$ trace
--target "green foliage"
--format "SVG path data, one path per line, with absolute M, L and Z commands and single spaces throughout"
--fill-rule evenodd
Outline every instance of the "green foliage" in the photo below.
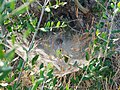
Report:
M 47 73 L 46 70 L 48 68 L 44 68 L 43 64 L 41 64 L 40 67 L 41 67 L 40 70 L 39 79 L 36 79 L 36 81 L 34 81 L 34 83 L 32 87 L 32 90 L 36 90 L 38 87 L 39 86 L 43 87 L 41 86 L 44 85 L 43 89 L 48 90 L 53 90 L 53 89 L 57 82 L 57 78 L 53 76 L 53 69 L 51 69 L 51 68 L 47 70 Z
M 37 60 L 39 56 L 40 55 L 36 55 L 32 60 L 32 65 L 34 65 Z
M 44 32 L 46 32 L 51 31 L 56 28 L 63 28 L 67 26 L 65 23 L 66 22 L 61 22 L 59 21 L 55 24 L 52 20 L 52 22 L 49 21 L 43 25 L 45 26 L 39 29 Z
M 33 85 L 33 86 L 31 90 L 36 90 L 39 84 L 41 84 L 44 80 L 44 78 L 41 78 L 37 80 Z
M 107 24 L 103 21 L 99 21 L 101 22 L 96 22 L 96 31 L 89 32 L 92 33 L 90 34 L 95 33 L 95 40 L 94 38 L 90 45 L 91 52 L 85 52 L 85 56 L 86 60 L 89 62 L 89 65 L 83 66 L 83 68 L 80 67 L 80 73 L 78 70 L 78 74 L 74 77 L 71 76 L 70 80 L 70 84 L 68 83 L 63 84 L 65 83 L 61 80 L 61 82 L 58 77 L 54 76 L 54 70 L 55 70 L 51 64 L 50 63 L 46 66 L 44 66 L 43 62 L 39 67 L 39 68 L 38 72 L 34 72 L 33 69 L 36 65 L 37 61 L 40 56 L 41 55 L 36 55 L 32 58 L 30 62 L 28 60 L 27 62 L 29 54 L 27 49 L 23 47 L 27 54 L 26 57 L 27 58 L 24 68 L 23 65 L 25 61 L 21 58 L 19 58 L 18 62 L 17 59 L 15 63 L 14 59 L 18 55 L 14 54 L 17 47 L 13 47 L 10 49 L 6 52 L 6 47 L 4 42 L 5 40 L 3 35 L 2 37 L 1 27 L 0 30 L 0 86 L 2 82 L 9 83 L 11 84 L 4 86 L 4 88 L 10 90 L 14 90 L 17 88 L 18 90 L 22 89 L 27 90 L 35 90 L 39 89 L 48 90 L 54 90 L 59 88 L 61 90 L 70 90 L 74 89 L 70 87 L 75 87 L 82 82 L 89 80 L 92 80 L 94 83 L 88 88 L 91 90 L 104 90 L 102 82 L 105 81 L 109 84 L 114 84 L 114 80 L 112 78 L 114 77 L 115 73 L 115 72 L 112 67 L 111 58 L 114 53 L 117 53 L 112 49 L 115 47 L 114 38 L 109 38 L 110 34 L 120 33 L 120 30 L 113 30 L 108 32 L 102 31 L 101 33 L 101 29 Z M 11 0 L 7 2 L 4 1 L 6 0 L 0 0 L 0 27 L 4 25 L 9 34 L 10 39 L 12 42 L 13 46 L 15 46 L 14 45 L 16 41 L 16 35 L 14 32 L 18 31 L 17 32 L 23 33 L 23 40 L 24 39 L 28 38 L 32 33 L 36 33 L 36 29 L 38 21 L 38 19 L 34 14 L 30 13 L 28 15 L 29 9 L 29 5 L 34 1 L 32 0 L 21 0 L 24 4 L 17 8 L 16 9 L 16 4 L 17 0 Z M 59 20 L 58 18 L 53 16 L 53 18 L 51 21 L 51 17 L 47 18 L 39 28 L 40 32 L 47 32 L 57 30 L 60 28 L 64 28 L 67 27 L 66 21 Z M 45 12 L 46 17 L 48 16 L 52 16 L 53 14 L 53 10 L 57 10 L 59 7 L 63 7 L 68 3 L 64 2 L 60 2 L 60 0 L 56 0 L 54 5 L 51 1 L 45 8 L 46 14 Z M 96 0 L 97 4 L 95 8 L 92 10 L 97 10 L 102 12 L 102 17 L 100 12 L 99 15 L 100 13 L 100 18 L 107 21 L 109 17 L 107 16 L 106 11 L 105 4 L 106 0 Z M 21 83 L 19 83 L 15 80 L 18 78 L 20 74 L 19 72 L 24 72 L 22 71 L 29 72 L 27 76 L 31 82 L 32 83 L 30 87 L 25 86 L 22 86 L 23 81 L 18 81 Z M 113 0 L 109 3 L 108 9 L 113 17 L 114 13 L 120 11 L 120 2 L 117 3 Z M 62 57 L 62 53 L 61 50 L 56 50 L 56 56 L 60 58 Z M 67 56 L 63 56 L 65 60 L 66 63 L 68 63 L 68 58 Z M 41 10 L 42 6 L 37 7 Z M 77 66 L 79 67 L 76 63 L 73 67 Z M 69 81 L 68 78 L 66 78 L 66 81 Z M 110 24 L 112 22 L 107 22 Z M 110 30 L 110 25 L 108 27 Z M 14 65 L 10 65 L 13 63 L 13 61 Z M 66 75 L 66 77 L 69 77 L 69 76 Z M 24 34 L 23 32 L 25 29 Z
M 5 52 L 4 49 L 4 45 L 2 44 L 0 44 L 0 59 L 3 59 L 4 57 Z
M 86 52 L 86 60 L 88 61 L 90 58 L 89 54 L 90 53 Z
M 0 81 L 3 80 L 4 80 L 4 79 L 12 69 L 12 67 L 9 67 L 5 65 L 1 60 L 0 62 Z

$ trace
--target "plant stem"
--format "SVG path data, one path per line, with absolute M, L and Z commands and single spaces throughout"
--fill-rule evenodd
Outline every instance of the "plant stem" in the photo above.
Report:
M 104 54 L 103 65 L 106 57 L 107 57 L 107 53 L 110 41 L 110 37 L 111 35 L 114 22 L 114 19 L 118 11 L 118 7 L 116 10 L 115 8 L 111 21 L 111 26 L 109 30 L 108 38 L 105 51 Z
M 44 4 L 42 8 L 41 14 L 38 22 L 36 30 L 34 34 L 31 42 L 27 51 L 26 50 L 26 54 L 27 56 L 26 61 L 24 61 L 22 65 L 22 69 L 20 73 L 19 74 L 18 80 L 17 83 L 19 83 L 22 73 L 22 71 L 26 62 L 27 62 L 29 58 L 28 59 L 28 55 L 30 51 L 31 50 L 34 43 L 35 38 L 39 29 L 39 27 L 41 23 L 42 19 L 45 9 L 46 5 L 48 4 L 49 0 L 46 1 L 46 0 L 44 2 Z

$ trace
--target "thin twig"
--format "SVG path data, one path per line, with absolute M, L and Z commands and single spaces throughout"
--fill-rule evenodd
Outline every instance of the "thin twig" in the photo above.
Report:
M 98 0 L 95 0 L 105 11 L 106 9 Z
M 42 6 L 39 2 L 38 0 L 35 1 L 39 4 L 38 5 L 42 7 Z
M 17 83 L 19 83 L 22 73 L 25 63 L 25 61 L 23 61 L 23 62 L 20 73 L 19 74 L 18 78 Z
M 31 50 L 34 43 L 35 38 L 39 29 L 39 27 L 41 23 L 42 19 L 45 9 L 45 7 L 49 1 L 50 0 L 47 1 L 45 0 L 44 5 L 42 8 L 41 14 L 37 27 L 32 39 L 32 40 L 29 46 L 28 52 Z
M 76 5 L 77 7 L 78 5 L 79 10 L 80 10 L 85 14 L 89 12 L 89 9 L 83 7 L 78 0 L 74 0 L 74 1 Z
M 75 89 L 76 90 L 78 89 L 78 87 L 81 83 L 85 75 L 85 74 L 89 68 L 89 66 L 92 59 L 93 61 L 93 57 L 90 56 L 89 64 L 86 69 L 81 78 L 78 84 Z M 94 47 L 93 45 L 91 52 L 91 55 L 94 51 Z
M 114 22 L 114 19 L 118 11 L 118 7 L 116 10 L 115 8 L 111 21 L 111 26 L 109 30 L 108 38 L 105 51 L 104 56 L 103 63 L 104 65 L 105 58 L 106 58 L 109 45 L 110 41 L 110 37 L 111 35 Z
M 89 67 L 89 64 L 86 69 L 81 78 L 78 84 L 74 90 L 77 90 L 79 85 L 80 85 L 85 75 L 85 74 L 87 71 Z
M 76 29 L 75 29 L 69 25 L 67 26 L 72 30 L 76 32 L 81 33 L 81 32 Z
M 22 71 L 26 62 L 28 61 L 28 54 L 32 48 L 32 47 L 34 43 L 35 38 L 39 29 L 39 27 L 41 23 L 42 19 L 45 9 L 46 5 L 48 4 L 49 0 L 46 1 L 46 0 L 44 1 L 44 5 L 43 5 L 41 13 L 38 24 L 37 23 L 37 27 L 32 39 L 32 40 L 29 46 L 28 51 L 26 51 L 27 56 L 26 61 L 24 61 L 21 68 L 22 68 L 21 73 L 20 71 L 17 83 L 19 83 L 22 73 Z

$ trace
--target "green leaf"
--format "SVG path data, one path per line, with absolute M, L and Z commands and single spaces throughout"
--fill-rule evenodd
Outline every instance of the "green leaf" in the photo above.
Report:
M 11 23 L 12 22 L 8 19 L 7 18 L 4 22 L 4 25 L 7 25 Z M 10 25 L 9 27 L 11 27 Z
M 91 79 L 94 75 L 93 73 L 88 73 L 90 74 L 84 75 L 83 80 L 87 80 Z
M 40 69 L 40 77 L 43 78 L 44 78 L 44 68 Z
M 117 4 L 117 7 L 120 8 L 120 0 Z
M 86 60 L 89 61 L 90 57 L 88 52 L 86 52 Z
M 19 63 L 17 67 L 18 70 L 20 70 L 22 66 L 23 62 L 22 58 L 21 60 L 20 58 Z
M 3 65 L 4 67 L 4 64 L 0 59 L 0 69 Z
M 98 71 L 102 72 L 108 69 L 110 67 L 107 66 L 105 66 L 99 69 L 101 70 Z
M 50 30 L 47 28 L 40 28 L 40 30 L 44 32 L 48 32 Z
M 37 24 L 38 20 L 39 19 L 35 18 L 31 21 L 32 26 L 35 28 Z
M 114 3 L 111 3 L 111 7 L 114 8 Z
M 6 77 L 5 79 L 7 83 L 10 83 L 14 81 L 15 80 L 15 76 L 13 74 L 10 79 L 10 77 Z
M 12 50 L 8 52 L 5 54 L 5 58 L 8 60 L 12 60 L 14 58 L 15 54 L 15 49 L 12 49 Z
M 62 22 L 61 27 L 65 27 L 68 26 L 64 23 L 66 22 Z
M 41 70 L 44 66 L 43 62 L 40 66 L 40 68 Z
M 13 11 L 15 8 L 16 2 L 14 1 L 16 0 L 12 0 L 12 2 L 10 2 L 10 7 Z
M 47 69 L 50 70 L 53 68 L 53 64 L 52 63 L 48 63 L 47 65 Z
M 61 85 L 59 86 L 60 90 L 64 90 L 64 89 L 63 85 Z
M 52 78 L 50 78 L 46 80 L 46 83 L 50 83 L 52 80 Z
M 44 78 L 41 78 L 37 80 L 33 85 L 32 89 L 30 90 L 37 90 L 38 85 L 42 83 L 44 80 Z
M 13 90 L 13 87 L 9 85 L 10 86 L 5 87 L 8 89 L 6 90 Z
M 24 36 L 22 37 L 26 38 L 30 35 L 31 31 L 29 29 L 24 32 Z
M 54 87 L 57 83 L 57 78 L 56 76 L 53 80 L 53 85 Z
M 35 30 L 31 23 L 27 22 L 27 27 L 29 31 L 34 32 L 35 32 Z
M 96 37 L 97 36 L 100 34 L 99 29 L 97 29 L 96 33 Z
M 19 84 L 16 82 L 15 82 L 12 87 L 12 90 L 16 90 L 16 88 Z
M 46 27 L 50 27 L 50 21 L 48 21 L 46 25 Z
M 2 44 L 0 44 L 0 59 L 3 59 L 5 54 L 4 49 L 4 45 Z
M 28 6 L 25 5 L 25 6 L 19 8 L 14 10 L 14 12 L 12 12 L 12 15 L 16 15 L 23 14 L 25 11 L 26 13 L 26 11 L 28 7 Z
M 27 0 L 22 0 L 23 3 L 27 2 L 25 1 Z
M 31 75 L 31 80 L 33 84 L 35 81 L 35 76 L 33 75 Z
M 16 38 L 15 35 L 12 35 L 11 39 L 12 41 L 13 46 L 15 43 Z
M 0 13 L 0 25 L 4 24 L 3 23 L 3 17 Z
M 6 19 L 14 15 L 18 15 L 23 13 L 27 10 L 29 5 L 31 2 L 27 2 L 25 3 L 19 7 L 14 10 L 10 13 L 8 15 L 4 16 L 4 19 Z
M 69 86 L 70 85 L 66 84 L 66 90 L 69 90 Z
M 0 0 L 0 8 L 2 4 L 4 0 Z
M 52 20 L 51 25 L 52 28 L 54 24 L 54 23 Z
M 60 6 L 61 5 L 63 6 L 67 4 L 67 2 L 60 2 Z
M 8 74 L 12 69 L 12 67 L 1 67 L 0 70 L 0 80 L 3 80 Z
M 62 55 L 62 51 L 59 49 L 57 49 L 56 52 L 56 56 L 60 58 Z
M 103 14 L 103 18 L 106 19 L 108 18 L 106 14 L 104 12 Z
M 58 21 L 56 25 L 56 26 L 58 29 L 60 25 L 60 21 Z
M 10 32 L 14 31 L 13 30 L 11 26 L 7 26 L 7 30 Z
M 90 65 L 89 67 L 90 71 L 94 71 L 96 69 L 94 65 Z
M 50 79 L 51 76 L 52 79 L 53 75 L 53 69 L 51 69 L 47 74 L 47 75 Z
M 0 14 L 2 14 L 4 12 L 5 8 L 5 3 L 6 5 L 5 1 L 2 1 L 0 0 L 0 5 L 1 3 L 0 8 Z
M 115 34 L 116 33 L 120 33 L 120 30 L 112 30 L 112 33 Z
M 76 82 L 74 78 L 72 76 L 71 81 L 74 85 Z
M 47 6 L 45 9 L 45 11 L 50 12 L 51 11 L 49 7 Z
M 102 38 L 106 40 L 107 38 L 107 34 L 104 32 L 102 32 L 101 35 Z
M 97 63 L 97 59 L 93 59 L 90 61 L 90 65 L 93 65 Z
M 33 66 L 39 57 L 39 55 L 36 55 L 32 60 L 32 64 Z

